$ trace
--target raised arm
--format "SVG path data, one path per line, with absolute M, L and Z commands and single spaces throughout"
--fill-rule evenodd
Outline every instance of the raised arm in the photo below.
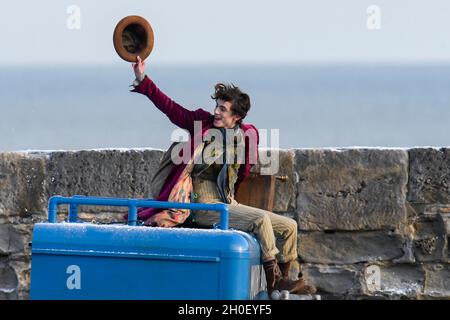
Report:
M 206 120 L 213 115 L 205 110 L 200 108 L 194 111 L 189 110 L 180 105 L 163 93 L 147 75 L 145 75 L 145 62 L 138 57 L 137 63 L 131 65 L 135 73 L 136 79 L 133 83 L 134 88 L 131 92 L 137 92 L 145 95 L 153 102 L 155 106 L 165 114 L 166 114 L 170 121 L 179 127 L 188 130 L 192 136 L 194 128 L 194 121 L 199 121 Z

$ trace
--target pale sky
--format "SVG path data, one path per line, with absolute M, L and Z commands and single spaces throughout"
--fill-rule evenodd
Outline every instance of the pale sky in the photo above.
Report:
M 355 0 L 319 0 L 309 1 L 287 0 L 270 1 L 264 0 L 191 0 L 187 1 L 175 0 L 154 1 L 144 0 L 89 1 L 85 0 L 14 0 L 0 0 L 0 32 L 1 44 L 0 65 L 21 64 L 83 64 L 94 63 L 117 64 L 121 62 L 112 45 L 112 33 L 117 22 L 126 15 L 135 14 L 145 17 L 152 25 L 155 35 L 155 47 L 150 59 L 156 64 L 214 63 L 223 64 L 277 63 L 288 64 L 317 62 L 321 63 L 350 62 L 450 62 L 450 0 L 379 0 L 375 1 Z M 66 9 L 73 4 L 80 8 L 80 29 L 69 29 L 66 24 L 69 17 Z M 367 26 L 368 15 L 367 8 L 374 4 L 380 8 L 379 30 L 370 30 Z

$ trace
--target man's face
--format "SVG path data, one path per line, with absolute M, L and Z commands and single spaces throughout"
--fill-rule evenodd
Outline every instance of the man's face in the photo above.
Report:
M 233 114 L 232 109 L 231 111 L 232 103 L 228 101 L 224 101 L 220 99 L 217 99 L 216 106 L 214 110 L 214 127 L 221 128 L 233 128 L 236 124 L 236 123 L 241 117 Z

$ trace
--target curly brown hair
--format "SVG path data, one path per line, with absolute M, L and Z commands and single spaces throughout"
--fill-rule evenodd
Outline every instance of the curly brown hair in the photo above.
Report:
M 232 104 L 231 110 L 233 114 L 241 117 L 241 119 L 237 121 L 240 124 L 247 114 L 251 107 L 249 95 L 241 91 L 238 87 L 233 84 L 219 83 L 215 85 L 215 91 L 211 98 L 217 101 L 219 99 L 225 101 L 231 102 Z

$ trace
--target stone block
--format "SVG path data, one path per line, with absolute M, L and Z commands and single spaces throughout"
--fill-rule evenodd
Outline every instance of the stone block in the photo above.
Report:
M 7 300 L 18 299 L 17 291 L 18 281 L 16 274 L 13 268 L 10 267 L 7 263 L 0 261 L 0 300 Z
M 29 297 L 30 284 L 31 266 L 31 256 L 29 255 L 27 256 L 19 257 L 13 260 L 8 261 L 9 267 L 13 270 L 16 275 L 17 280 L 17 284 L 16 288 L 18 299 L 28 299 Z
M 426 277 L 424 294 L 429 297 L 444 298 L 450 299 L 450 264 L 427 264 L 425 267 L 426 273 Z
M 363 287 L 367 295 L 384 295 L 394 299 L 403 298 L 401 297 L 415 298 L 419 296 L 423 291 L 425 279 L 425 273 L 421 266 L 408 264 L 399 264 L 397 265 L 368 265 L 364 271 L 363 283 Z
M 43 214 L 46 210 L 46 199 L 44 191 L 45 167 L 46 158 L 45 154 L 40 154 L 18 153 L 11 152 L 7 153 L 0 153 L 0 223 L 5 223 L 15 216 L 25 217 L 29 217 L 35 214 Z
M 392 230 L 407 222 L 406 205 L 405 207 L 408 160 L 408 154 L 405 150 L 359 149 L 339 149 L 335 150 L 321 149 L 311 150 L 295 150 L 295 170 L 300 178 L 297 187 L 297 218 L 300 230 Z
M 414 253 L 416 260 L 420 262 L 435 261 L 443 261 L 447 259 L 446 245 L 447 241 L 446 237 L 445 226 L 442 220 L 438 215 L 434 218 L 425 218 L 423 217 L 414 223 L 414 227 L 415 231 L 413 243 Z
M 298 237 L 298 254 L 303 261 L 311 263 L 324 264 L 349 264 L 372 261 L 381 261 L 398 259 L 404 255 L 403 246 L 403 240 L 401 236 L 390 232 L 378 231 L 373 231 L 369 232 L 335 232 L 331 233 L 315 232 L 300 233 Z
M 360 285 L 358 277 L 358 269 L 354 266 L 338 266 L 320 265 L 308 264 L 303 266 L 303 271 L 307 279 L 316 286 L 318 292 L 323 293 L 343 296 L 357 294 L 360 292 Z
M 78 195 L 127 198 L 151 198 L 150 183 L 159 165 L 163 152 L 159 150 L 100 150 L 98 151 L 52 152 L 48 164 L 47 192 L 48 196 L 56 195 L 69 196 Z M 80 207 L 80 212 L 105 211 L 127 211 L 123 208 L 97 207 Z
M 23 234 L 16 231 L 12 225 L 8 224 L 2 224 L 0 227 L 0 255 L 8 255 L 12 253 L 20 252 L 24 252 L 24 239 Z
M 442 203 L 446 204 L 450 203 L 450 149 L 446 148 L 413 148 L 409 150 L 409 172 L 408 195 L 408 200 L 417 203 Z

